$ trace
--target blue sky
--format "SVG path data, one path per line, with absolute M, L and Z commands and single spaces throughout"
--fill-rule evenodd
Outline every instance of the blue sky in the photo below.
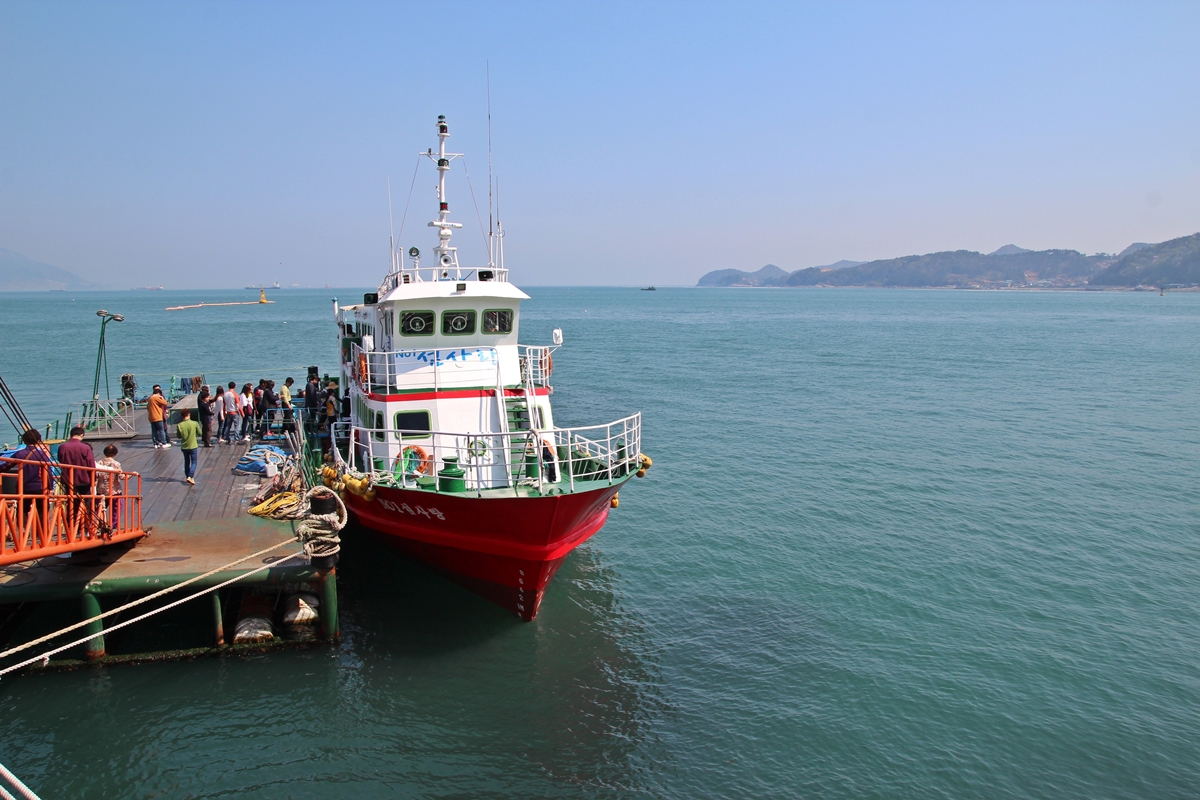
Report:
M 487 220 L 486 65 L 491 64 L 494 158 L 513 280 L 536 284 L 691 284 L 706 270 L 776 264 L 786 269 L 959 248 L 989 251 L 1005 243 L 1109 252 L 1200 231 L 1200 3 L 587 4 L 3 3 L 0 10 L 0 246 L 116 286 L 227 287 L 262 281 L 365 286 L 377 282 L 388 266 L 387 178 L 399 227 L 419 150 L 437 145 L 432 122 L 446 113 L 455 150 L 464 152 L 484 226 Z M 401 244 L 431 249 L 435 172 L 426 162 L 418 172 Z M 483 260 L 485 241 L 458 161 L 450 196 L 463 262 Z

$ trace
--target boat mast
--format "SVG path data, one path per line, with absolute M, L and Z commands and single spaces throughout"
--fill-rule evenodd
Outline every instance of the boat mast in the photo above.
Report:
M 436 163 L 439 174 L 439 181 L 437 190 L 439 206 L 439 215 L 436 221 L 429 222 L 427 226 L 438 228 L 439 244 L 434 249 L 441 271 L 441 277 L 449 278 L 449 271 L 454 270 L 456 280 L 459 276 L 458 269 L 457 248 L 450 244 L 454 228 L 461 228 L 462 224 L 448 221 L 449 211 L 446 189 L 446 175 L 449 170 L 450 161 L 463 155 L 458 153 L 447 153 L 446 142 L 449 136 L 445 115 L 439 115 L 437 122 L 439 148 L 435 159 L 431 148 L 424 154 Z

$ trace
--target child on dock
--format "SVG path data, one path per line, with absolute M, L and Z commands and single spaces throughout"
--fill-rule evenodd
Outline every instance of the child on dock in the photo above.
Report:
M 96 494 L 105 499 L 101 501 L 107 504 L 109 524 L 115 528 L 119 527 L 121 499 L 118 495 L 124 494 L 123 479 L 121 475 L 122 467 L 116 457 L 119 451 L 115 444 L 109 444 L 103 449 L 104 457 L 96 462 Z
M 190 485 L 195 485 L 194 477 L 197 467 L 198 438 L 201 434 L 201 427 L 199 423 L 191 419 L 191 411 L 184 408 L 181 412 L 182 420 L 179 424 L 177 430 L 180 439 L 184 462 L 185 480 Z

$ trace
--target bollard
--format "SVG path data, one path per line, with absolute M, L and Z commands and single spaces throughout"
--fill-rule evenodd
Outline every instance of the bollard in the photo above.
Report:
M 85 644 L 85 656 L 88 661 L 97 661 L 105 657 L 105 643 L 103 633 L 103 620 L 95 620 L 86 626 L 86 632 L 95 636 Z M 81 596 L 82 611 L 84 619 L 89 619 L 99 616 L 102 612 L 97 596 L 89 592 L 84 592 Z
M 212 607 L 214 615 L 215 629 L 215 643 L 217 647 L 224 646 L 225 640 L 223 626 L 223 613 L 222 604 L 218 591 L 211 592 L 212 602 Z
M 320 614 L 324 638 L 330 641 L 334 641 L 340 638 L 340 630 L 338 616 L 336 576 L 336 569 L 330 569 L 324 576 L 321 586 L 321 595 Z

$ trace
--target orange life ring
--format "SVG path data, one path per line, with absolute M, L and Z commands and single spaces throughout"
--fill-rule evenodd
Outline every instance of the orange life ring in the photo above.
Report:
M 364 386 L 366 386 L 368 381 L 367 366 L 367 359 L 364 353 L 360 352 L 358 359 L 358 378 L 360 383 Z
M 552 355 L 548 349 L 542 353 L 539 362 L 540 370 L 545 378 L 551 377 L 553 370 L 553 362 Z
M 424 449 L 417 445 L 409 445 L 404 447 L 393 463 L 393 472 L 418 473 L 428 475 L 432 471 L 433 463 Z

